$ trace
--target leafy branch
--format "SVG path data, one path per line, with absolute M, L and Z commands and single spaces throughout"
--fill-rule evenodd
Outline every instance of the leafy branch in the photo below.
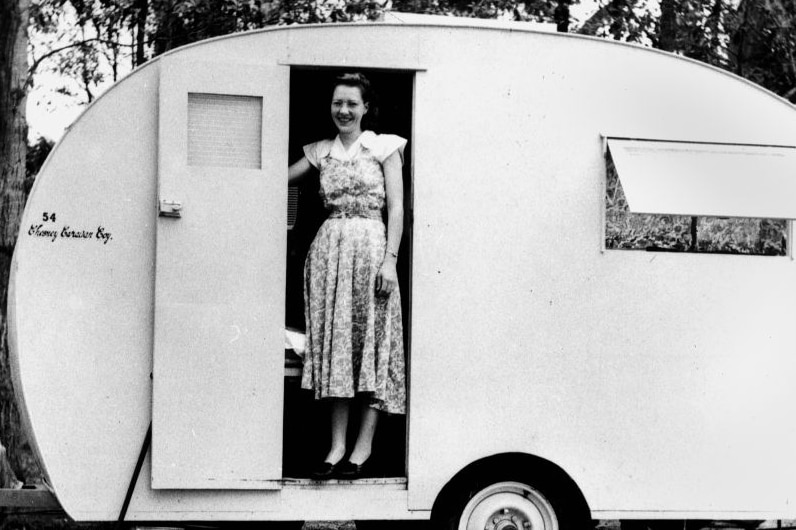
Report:
M 132 49 L 136 45 L 118 42 L 100 38 L 88 38 L 50 50 L 38 57 L 34 59 L 28 70 L 27 81 L 28 85 L 32 83 L 32 79 L 42 62 L 52 57 L 70 49 L 85 47 L 92 43 L 96 43 L 105 44 L 118 47 L 128 47 Z

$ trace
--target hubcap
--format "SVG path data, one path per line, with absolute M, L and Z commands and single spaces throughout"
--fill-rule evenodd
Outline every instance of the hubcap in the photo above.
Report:
M 499 482 L 491 485 L 478 492 L 467 504 L 464 509 L 459 523 L 458 530 L 558 530 L 558 522 L 553 508 L 549 502 L 541 493 L 527 485 L 517 482 Z

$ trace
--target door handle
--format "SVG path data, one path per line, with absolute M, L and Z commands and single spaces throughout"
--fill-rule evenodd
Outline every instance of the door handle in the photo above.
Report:
M 175 201 L 160 199 L 159 204 L 159 216 L 164 217 L 181 218 L 182 203 L 178 201 Z

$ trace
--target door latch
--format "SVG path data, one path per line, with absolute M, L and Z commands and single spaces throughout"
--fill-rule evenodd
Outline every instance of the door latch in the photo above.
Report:
M 174 201 L 161 199 L 159 202 L 159 216 L 164 217 L 181 218 L 182 203 L 178 201 Z

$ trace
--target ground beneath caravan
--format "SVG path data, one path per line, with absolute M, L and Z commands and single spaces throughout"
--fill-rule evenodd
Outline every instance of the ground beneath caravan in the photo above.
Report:
M 117 530 L 120 528 L 114 523 L 73 523 L 62 513 L 19 513 L 9 514 L 0 506 L 0 530 Z M 309 522 L 304 524 L 303 530 L 360 530 L 353 521 L 331 521 L 327 522 Z M 692 526 L 693 522 L 688 524 L 687 530 L 746 530 L 741 527 L 725 522 L 715 522 L 702 525 Z M 767 521 L 760 525 L 758 529 L 796 529 L 796 520 L 785 520 L 781 521 Z M 392 530 L 399 528 L 409 530 L 428 530 L 428 523 L 412 523 L 386 525 Z M 620 521 L 599 521 L 595 530 L 620 530 Z M 368 530 L 378 530 L 381 526 L 375 522 L 368 525 Z M 680 526 L 676 525 L 666 530 L 681 530 Z M 268 530 L 268 526 L 264 525 L 261 530 Z M 203 529 L 210 529 L 212 526 L 202 526 Z
M 303 530 L 358 530 L 355 523 L 351 521 L 344 522 L 319 522 L 305 523 Z M 741 527 L 735 525 L 730 522 L 715 522 L 692 526 L 693 523 L 689 523 L 688 530 L 746 530 Z M 769 529 L 796 529 L 796 520 L 767 521 L 756 527 L 760 530 Z M 597 523 L 594 530 L 621 530 L 621 522 L 613 520 L 604 520 Z M 406 523 L 406 530 L 428 530 L 428 525 L 423 523 Z M 373 528 L 378 529 L 378 524 L 374 524 Z

